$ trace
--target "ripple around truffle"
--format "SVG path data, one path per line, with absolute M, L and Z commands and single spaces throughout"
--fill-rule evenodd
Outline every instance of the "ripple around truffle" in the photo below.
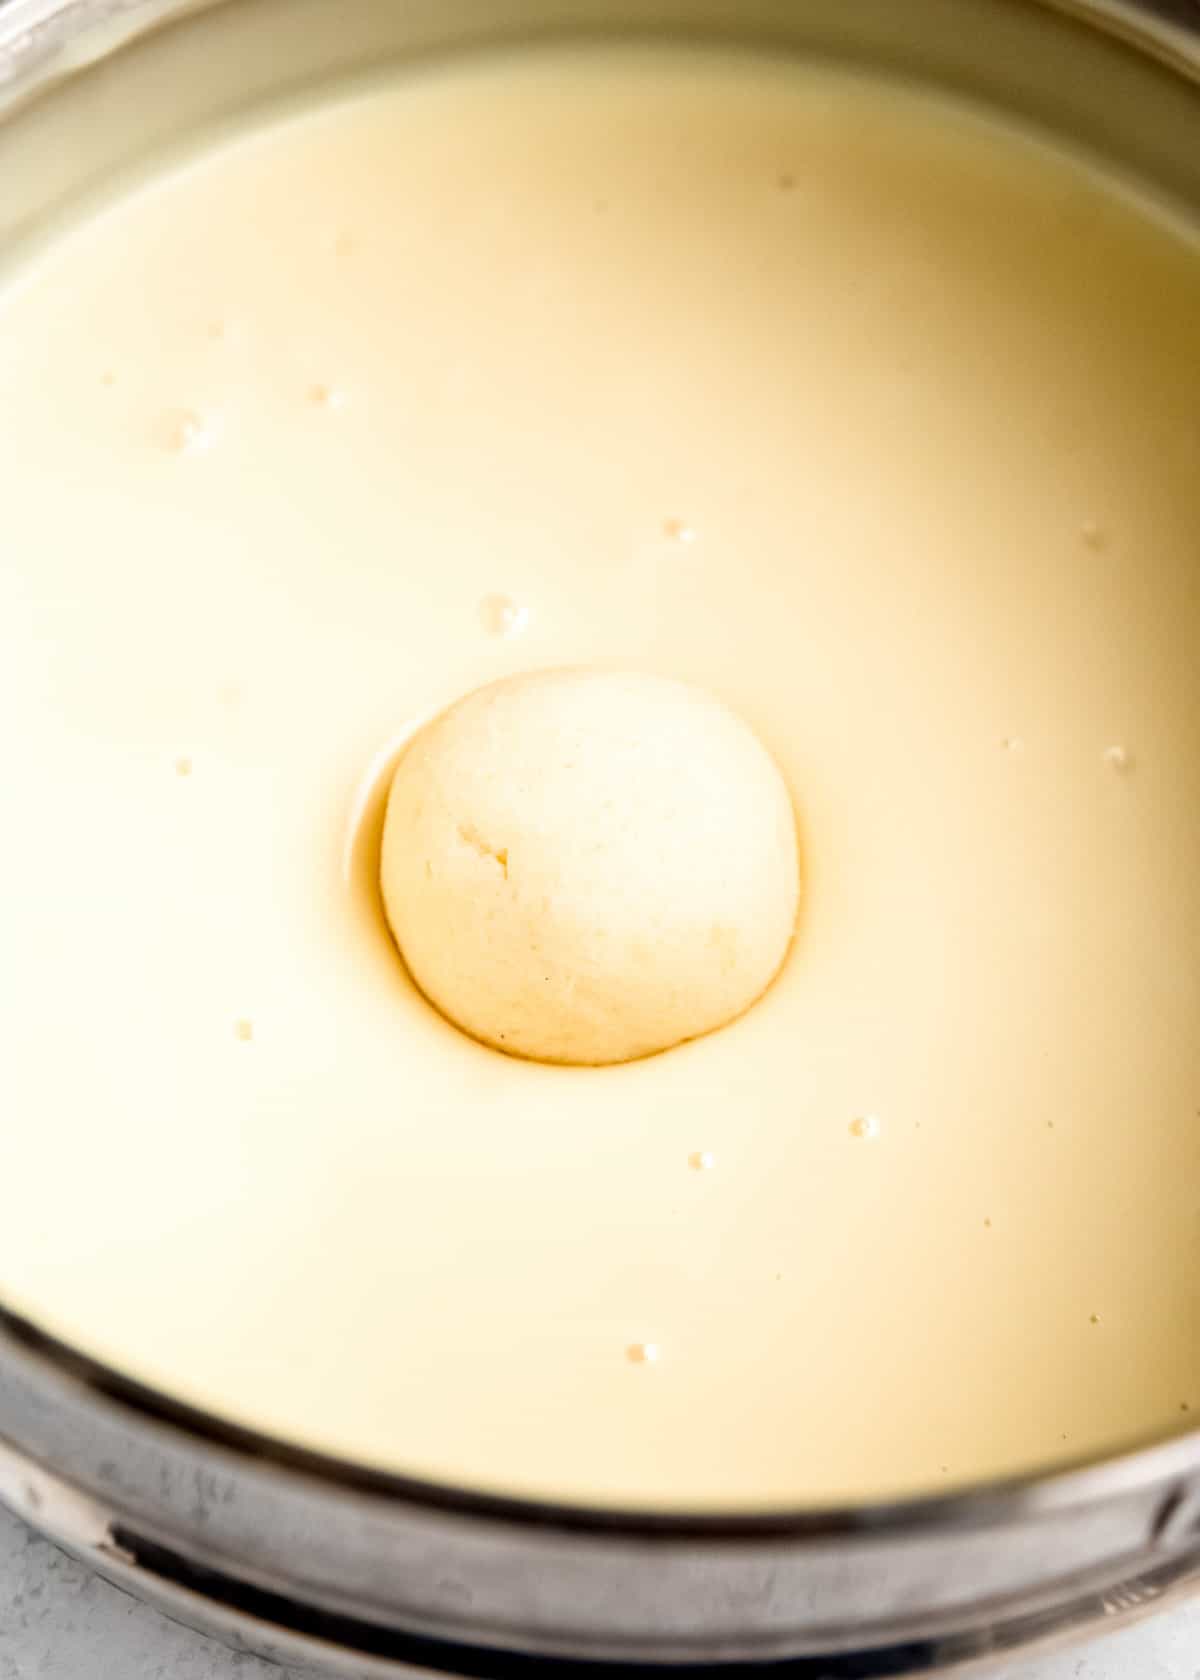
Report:
M 779 769 L 751 729 L 710 693 L 660 676 L 559 669 L 512 677 L 467 695 L 422 730 L 402 756 L 390 789 L 382 843 L 381 886 L 388 921 L 411 976 L 438 1010 L 470 1036 L 507 1053 L 544 1062 L 596 1065 L 634 1060 L 711 1032 L 745 1012 L 773 981 L 792 943 L 800 892 L 798 846 L 793 805 Z

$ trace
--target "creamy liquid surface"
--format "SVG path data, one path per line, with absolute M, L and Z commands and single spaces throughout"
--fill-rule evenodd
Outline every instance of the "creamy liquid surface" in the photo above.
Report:
M 900 1494 L 1072 1457 L 1182 1424 L 1200 1401 L 1200 429 L 1200 256 L 1182 235 L 1064 159 L 919 97 L 755 61 L 584 51 L 441 71 L 341 100 L 217 150 L 85 223 L 19 274 L 0 304 L 0 417 L 5 455 L 0 637 L 6 819 L 0 832 L 1 1297 L 51 1330 L 186 1399 L 305 1444 L 421 1475 L 552 1497 L 665 1505 L 764 1505 Z M 735 1027 L 654 1060 L 600 1071 L 521 1064 L 467 1041 L 414 994 L 383 931 L 374 884 L 382 779 L 403 735 L 464 691 L 521 668 L 595 661 L 663 672 L 710 687 L 754 725 L 787 774 L 802 819 L 807 893 L 798 941 L 781 980 Z

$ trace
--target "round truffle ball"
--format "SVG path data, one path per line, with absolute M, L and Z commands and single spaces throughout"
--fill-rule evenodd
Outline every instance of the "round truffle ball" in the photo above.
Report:
M 411 977 L 440 1012 L 473 1038 L 512 1055 L 546 1062 L 591 1065 L 623 1062 L 659 1052 L 724 1026 L 748 1009 L 775 978 L 792 940 L 800 891 L 796 821 L 781 771 L 751 729 L 710 693 L 660 676 L 566 668 L 518 675 L 469 694 L 421 730 L 403 753 L 390 788 L 382 843 L 381 886 L 388 921 Z

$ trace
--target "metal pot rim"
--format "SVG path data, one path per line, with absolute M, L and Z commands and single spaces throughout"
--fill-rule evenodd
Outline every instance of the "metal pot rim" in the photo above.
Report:
M 384 1469 L 277 1438 L 181 1400 L 125 1374 L 48 1333 L 0 1303 L 0 1354 L 6 1340 L 53 1376 L 155 1424 L 167 1426 L 199 1443 L 319 1483 L 325 1488 L 513 1526 L 638 1539 L 656 1538 L 689 1541 L 811 1540 L 838 1536 L 974 1529 L 1097 1504 L 1200 1473 L 1200 1428 L 1141 1437 L 1110 1453 L 1089 1454 L 1052 1470 L 1038 1469 L 940 1494 L 908 1496 L 878 1503 L 753 1510 L 662 1512 L 648 1508 L 591 1506 L 481 1490 Z M 1159 1524 L 1165 1526 L 1172 1512 L 1164 1508 Z

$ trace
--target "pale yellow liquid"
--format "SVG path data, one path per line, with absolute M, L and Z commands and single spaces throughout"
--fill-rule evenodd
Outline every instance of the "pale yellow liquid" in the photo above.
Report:
M 1200 254 L 1184 233 L 1049 151 L 915 96 L 754 60 L 587 51 L 440 72 L 327 106 L 206 156 L 65 236 L 21 275 L 0 306 L 0 691 L 4 720 L 0 973 L 1 1297 L 52 1330 L 174 1394 L 303 1443 L 416 1474 L 558 1498 L 678 1506 L 757 1506 L 899 1494 L 1074 1457 L 1182 1424 L 1200 1400 Z M 602 1071 L 505 1060 L 455 1033 L 408 985 L 381 925 L 372 880 L 381 777 L 403 733 L 462 692 L 511 670 L 583 660 L 663 671 L 710 686 L 755 725 L 789 776 L 803 824 L 807 896 L 795 953 L 768 997 L 735 1027 L 651 1061 Z

